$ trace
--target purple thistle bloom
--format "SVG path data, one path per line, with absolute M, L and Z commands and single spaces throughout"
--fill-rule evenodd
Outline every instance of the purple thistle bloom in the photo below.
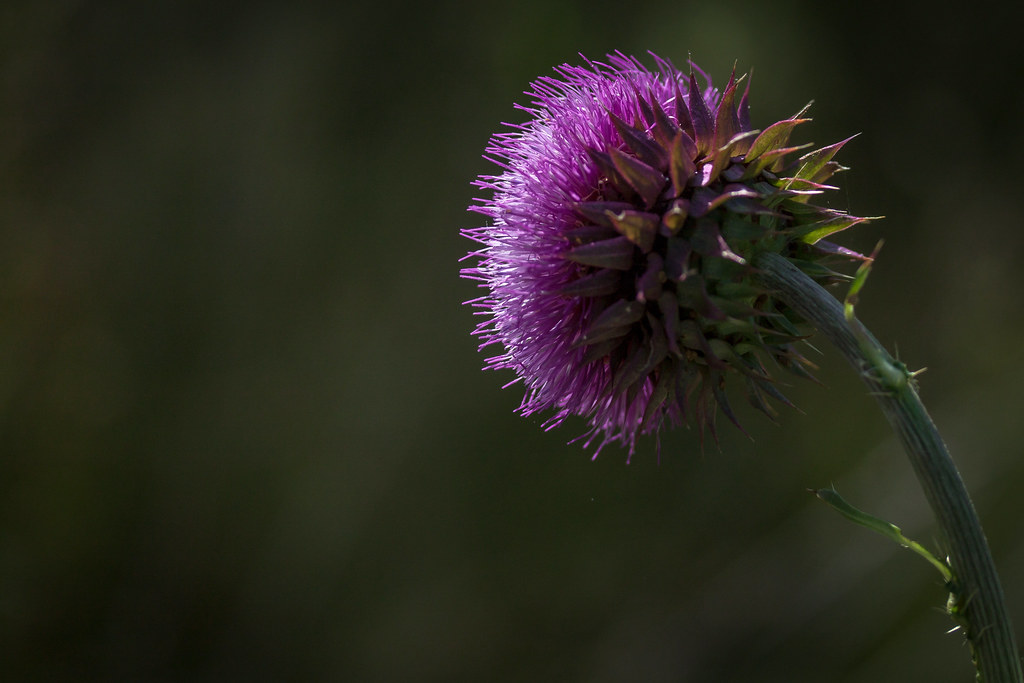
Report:
M 584 446 L 618 442 L 633 452 L 637 436 L 694 419 L 699 429 L 714 431 L 717 409 L 738 425 L 724 389 L 726 375 L 741 375 L 750 403 L 771 417 L 775 414 L 767 398 L 787 403 L 764 366 L 765 358 L 805 377 L 812 366 L 793 346 L 801 337 L 799 317 L 757 284 L 753 260 L 764 251 L 785 255 L 822 283 L 843 278 L 825 265 L 827 258 L 865 258 L 821 238 L 867 219 L 808 204 L 808 198 L 832 187 L 822 183 L 842 167 L 831 158 L 846 141 L 788 160 L 789 154 L 803 147 L 786 147 L 791 129 L 807 120 L 799 114 L 758 131 L 750 129 L 748 89 L 738 96 L 735 74 L 721 93 L 700 70 L 706 87 L 656 56 L 658 71 L 648 70 L 636 59 L 618 53 L 584 66 L 564 65 L 533 83 L 527 121 L 492 137 L 486 157 L 502 169 L 501 175 L 480 177 L 474 184 L 493 194 L 469 208 L 488 217 L 490 225 L 463 230 L 463 235 L 484 246 L 471 254 L 480 263 L 462 271 L 463 277 L 480 281 L 489 294 L 470 302 L 488 318 L 475 329 L 483 347 L 500 346 L 500 353 L 486 359 L 487 369 L 512 369 L 527 388 L 519 413 L 554 410 L 543 426 L 550 430 L 574 414 L 590 420 Z

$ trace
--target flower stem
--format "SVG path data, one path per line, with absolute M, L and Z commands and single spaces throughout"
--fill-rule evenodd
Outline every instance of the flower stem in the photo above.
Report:
M 860 374 L 903 444 L 949 548 L 949 562 L 954 574 L 950 612 L 961 621 L 977 667 L 979 681 L 986 683 L 1022 683 L 1024 679 L 1012 625 L 992 556 L 975 510 L 960 476 L 936 428 L 919 398 L 912 377 L 903 364 L 895 360 L 854 316 L 846 317 L 841 303 L 784 257 L 764 252 L 754 262 L 762 282 L 775 292 L 778 299 L 801 315 L 834 344 Z

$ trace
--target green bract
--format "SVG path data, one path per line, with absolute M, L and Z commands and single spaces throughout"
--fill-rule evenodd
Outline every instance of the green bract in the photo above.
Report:
M 507 352 L 490 360 L 490 367 L 514 369 L 530 389 L 520 411 L 555 408 L 554 425 L 572 413 L 591 418 L 591 433 L 634 446 L 636 436 L 692 417 L 700 429 L 714 428 L 717 407 L 738 424 L 724 389 L 727 375 L 740 375 L 751 404 L 774 417 L 769 398 L 788 404 L 773 382 L 766 360 L 805 376 L 813 366 L 795 347 L 804 335 L 799 317 L 759 284 L 754 263 L 761 252 L 780 253 L 821 284 L 844 278 L 830 267 L 835 261 L 866 258 L 824 239 L 866 219 L 813 203 L 814 198 L 832 187 L 824 183 L 844 167 L 832 159 L 847 140 L 808 153 L 805 146 L 788 146 L 792 131 L 805 122 L 804 111 L 758 131 L 749 125 L 748 84 L 741 94 L 734 74 L 722 93 L 660 60 L 661 73 L 651 73 L 630 57 L 611 55 L 611 66 L 560 67 L 563 80 L 548 78 L 535 82 L 533 118 L 515 131 L 495 136 L 488 153 L 503 160 L 504 174 L 477 182 L 495 195 L 475 209 L 491 217 L 495 224 L 464 232 L 484 245 L 481 264 L 463 274 L 481 280 L 492 294 L 475 302 L 494 316 L 478 330 L 485 344 L 501 343 Z

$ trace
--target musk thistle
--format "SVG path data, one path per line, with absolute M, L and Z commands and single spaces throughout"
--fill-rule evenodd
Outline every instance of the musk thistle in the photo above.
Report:
M 832 187 L 823 184 L 842 167 L 832 158 L 846 141 L 806 153 L 787 142 L 805 111 L 756 131 L 750 125 L 747 83 L 741 96 L 735 73 L 720 93 L 695 65 L 687 76 L 656 56 L 658 71 L 650 71 L 635 59 L 614 53 L 607 62 L 563 67 L 533 83 L 528 121 L 493 137 L 487 153 L 503 169 L 500 175 L 481 177 L 475 184 L 493 193 L 470 208 L 488 217 L 491 224 L 462 232 L 483 246 L 469 255 L 481 260 L 462 275 L 480 281 L 489 293 L 472 302 L 487 319 L 475 329 L 485 347 L 498 344 L 503 351 L 487 360 L 487 368 L 511 368 L 528 389 L 519 410 L 525 415 L 552 408 L 548 429 L 577 414 L 590 420 L 585 444 L 618 442 L 633 452 L 637 437 L 692 418 L 701 430 L 713 427 L 718 409 L 737 422 L 725 394 L 726 376 L 741 377 L 751 404 L 771 416 L 770 398 L 787 404 L 766 369 L 766 360 L 805 376 L 811 365 L 794 347 L 812 329 L 831 341 L 863 378 L 902 443 L 936 518 L 949 554 L 945 563 L 902 535 L 898 527 L 854 508 L 829 490 L 815 492 L 848 517 L 913 548 L 940 569 L 949 592 L 947 610 L 961 628 L 983 683 L 1024 683 L 1024 675 L 1005 598 L 980 522 L 954 463 L 918 396 L 913 373 L 886 351 L 854 315 L 855 298 L 872 260 L 823 239 L 866 219 L 814 204 L 813 197 Z M 862 261 L 843 306 L 823 286 L 844 278 L 828 266 L 838 259 Z
M 714 436 L 717 409 L 738 425 L 725 391 L 727 376 L 741 381 L 752 406 L 773 417 L 772 400 L 789 405 L 767 369 L 774 365 L 808 377 L 813 366 L 796 348 L 805 333 L 801 318 L 760 281 L 754 262 L 763 253 L 779 254 L 820 284 L 831 284 L 842 277 L 829 267 L 835 260 L 866 258 L 824 239 L 865 219 L 813 203 L 814 196 L 834 188 L 823 183 L 843 167 L 832 159 L 847 140 L 812 151 L 788 144 L 792 130 L 805 121 L 805 111 L 757 130 L 750 123 L 749 79 L 732 77 L 720 92 L 695 64 L 687 75 L 656 55 L 657 70 L 649 70 L 636 59 L 618 53 L 584 66 L 564 65 L 532 83 L 526 121 L 492 137 L 485 157 L 501 167 L 501 174 L 481 176 L 474 184 L 492 194 L 469 208 L 489 218 L 488 224 L 462 233 L 483 246 L 470 254 L 479 263 L 462 271 L 464 277 L 480 281 L 489 293 L 471 302 L 488 318 L 475 329 L 483 347 L 498 346 L 502 351 L 486 360 L 487 369 L 512 369 L 527 390 L 518 412 L 555 411 L 543 425 L 549 430 L 574 414 L 589 420 L 584 446 L 618 443 L 633 451 L 638 436 L 692 420 L 703 435 L 706 426 Z

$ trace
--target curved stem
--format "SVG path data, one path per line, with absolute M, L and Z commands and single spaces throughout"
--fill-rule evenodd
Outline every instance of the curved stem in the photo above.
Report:
M 1012 625 L 992 556 L 975 510 L 960 476 L 936 428 L 919 398 L 910 374 L 902 364 L 894 360 L 864 326 L 855 317 L 847 321 L 842 304 L 785 258 L 775 254 L 765 253 L 755 259 L 761 281 L 776 293 L 777 298 L 796 311 L 832 342 L 862 376 L 901 441 L 948 544 L 949 560 L 954 576 L 951 612 L 964 622 L 966 636 L 974 655 L 979 681 L 986 683 L 1022 683 L 1024 679 Z

